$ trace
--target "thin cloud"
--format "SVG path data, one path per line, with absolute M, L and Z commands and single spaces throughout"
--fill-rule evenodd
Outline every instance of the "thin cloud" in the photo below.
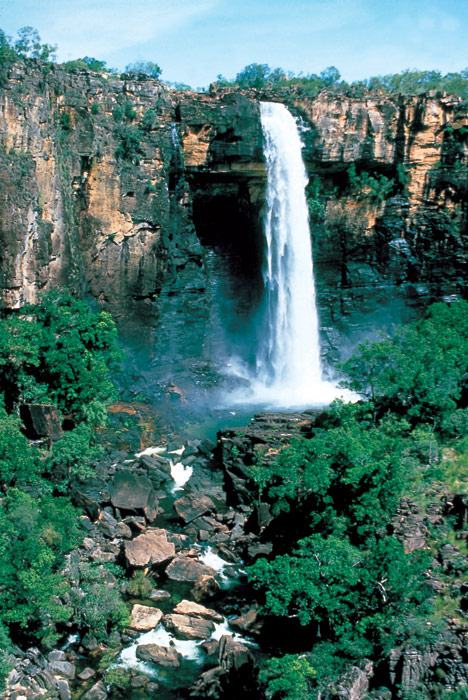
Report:
M 32 24 L 38 28 L 44 40 L 58 45 L 58 59 L 63 60 L 88 55 L 100 58 L 135 45 L 156 40 L 168 33 L 185 26 L 195 19 L 212 11 L 216 8 L 220 0 L 140 0 L 135 0 L 130 3 L 126 0 L 102 0 L 98 3 L 94 0 L 82 0 L 70 3 L 58 3 L 53 0 L 47 0 L 41 3 L 40 14 L 31 7 L 31 18 L 17 25 Z

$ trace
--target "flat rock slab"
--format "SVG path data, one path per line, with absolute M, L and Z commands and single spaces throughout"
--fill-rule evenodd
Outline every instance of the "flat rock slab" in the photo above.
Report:
M 223 622 L 223 617 L 219 613 L 195 602 L 182 599 L 174 609 L 174 613 L 184 615 L 203 618 L 215 621 L 216 622 Z
M 215 570 L 208 566 L 203 565 L 196 559 L 188 557 L 176 557 L 169 565 L 166 569 L 166 575 L 170 580 L 182 582 L 195 582 L 202 575 L 216 576 Z
M 162 611 L 153 607 L 136 604 L 132 607 L 130 626 L 132 629 L 145 631 L 153 629 L 158 625 L 163 616 Z
M 124 548 L 127 564 L 132 567 L 145 567 L 149 565 L 158 565 L 168 561 L 175 556 L 175 545 L 167 540 L 167 531 L 162 529 L 148 529 L 146 532 L 138 536 L 133 540 L 125 542 Z
M 148 529 L 147 531 L 128 542 L 124 545 L 127 562 L 132 566 L 142 566 L 162 564 L 171 560 L 175 555 L 175 545 L 167 539 L 168 532 L 163 529 Z
M 180 662 L 183 656 L 173 648 L 160 646 L 155 644 L 149 644 L 147 645 L 138 645 L 136 651 L 136 656 L 143 661 L 148 661 L 162 666 L 175 668 L 180 666 Z
M 110 488 L 110 494 L 112 505 L 120 509 L 131 510 L 146 509 L 151 499 L 151 505 L 154 509 L 154 493 L 152 483 L 148 477 L 137 475 L 131 472 L 121 471 L 116 473 Z
M 164 626 L 168 629 L 174 632 L 177 637 L 184 639 L 189 639 L 204 640 L 209 638 L 215 629 L 214 623 L 210 620 L 199 617 L 194 617 L 186 615 L 176 614 L 172 614 L 164 616 Z
M 215 505 L 210 497 L 200 494 L 189 494 L 179 499 L 174 502 L 174 508 L 181 519 L 187 524 L 199 517 L 215 510 Z

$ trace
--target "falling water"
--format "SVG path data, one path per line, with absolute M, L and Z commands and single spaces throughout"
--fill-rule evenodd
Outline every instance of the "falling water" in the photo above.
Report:
M 308 212 L 305 190 L 308 179 L 302 157 L 302 145 L 295 120 L 284 105 L 275 103 L 261 103 L 261 120 L 264 137 L 264 152 L 267 169 L 267 184 L 264 223 L 265 246 L 264 281 L 264 294 L 262 317 L 258 327 L 258 345 L 255 376 L 252 380 L 254 399 L 280 406 L 320 405 L 329 402 L 336 394 L 336 388 L 323 380 L 320 356 L 319 336 Z

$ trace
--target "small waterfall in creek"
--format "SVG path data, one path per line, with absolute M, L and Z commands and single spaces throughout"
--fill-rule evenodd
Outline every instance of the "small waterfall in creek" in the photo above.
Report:
M 302 145 L 295 120 L 284 105 L 270 102 L 260 104 L 267 175 L 267 183 L 264 222 L 265 247 L 264 278 L 264 295 L 257 331 L 256 373 L 250 373 L 251 396 L 246 398 L 249 403 L 266 404 L 270 407 L 299 407 L 324 405 L 343 392 L 338 391 L 337 387 L 323 380 L 320 356 L 319 335 L 308 212 L 305 190 L 308 179 L 302 157 Z

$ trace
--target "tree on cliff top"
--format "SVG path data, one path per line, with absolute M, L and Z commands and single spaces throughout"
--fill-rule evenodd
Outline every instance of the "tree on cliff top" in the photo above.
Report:
M 162 70 L 159 65 L 151 61 L 138 61 L 127 65 L 125 69 L 128 72 L 142 73 L 147 75 L 155 79 L 159 79 L 162 72 Z

